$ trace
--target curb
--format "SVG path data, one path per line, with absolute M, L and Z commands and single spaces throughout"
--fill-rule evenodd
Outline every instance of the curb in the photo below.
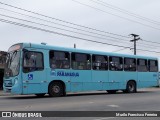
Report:
M 10 93 L 6 93 L 2 90 L 0 90 L 0 96 L 11 96 L 11 94 Z

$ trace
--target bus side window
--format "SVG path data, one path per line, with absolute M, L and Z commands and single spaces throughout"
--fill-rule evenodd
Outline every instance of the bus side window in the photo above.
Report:
M 140 72 L 147 72 L 148 70 L 147 64 L 147 60 L 145 59 L 138 59 L 137 62 L 137 70 Z
M 26 67 L 34 67 L 34 61 L 33 60 L 34 54 L 30 52 L 25 52 L 24 55 L 24 61 L 23 66 Z
M 148 63 L 149 71 L 152 72 L 157 72 L 158 70 L 158 61 L 156 60 L 149 60 Z
M 72 63 L 71 61 L 72 65 L 72 69 L 83 70 L 90 70 L 91 68 L 91 56 L 89 54 L 79 53 L 73 53 L 71 54 L 72 58 Z
M 111 71 L 122 71 L 123 69 L 123 58 L 121 57 L 109 57 L 109 67 Z
M 107 56 L 97 55 L 92 55 L 92 62 L 93 70 L 108 70 L 108 57 Z
M 59 51 L 50 51 L 49 55 L 50 59 L 50 67 L 53 69 L 69 69 L 70 67 L 70 56 L 69 52 Z
M 124 71 L 136 71 L 136 59 L 132 58 L 124 58 Z
M 24 55 L 23 68 L 24 72 L 28 72 L 38 70 L 36 71 L 40 70 L 43 70 L 44 68 L 43 58 L 43 54 L 40 52 L 36 52 L 28 51 L 30 52 L 25 52 Z

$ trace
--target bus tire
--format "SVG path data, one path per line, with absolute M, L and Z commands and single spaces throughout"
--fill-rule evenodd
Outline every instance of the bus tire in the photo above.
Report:
M 61 83 L 59 82 L 54 82 L 50 84 L 49 87 L 49 91 L 48 89 L 49 96 L 54 97 L 64 96 L 63 95 L 63 90 L 64 92 L 63 88 L 64 89 Z
M 64 89 L 63 94 L 62 96 L 66 96 L 67 95 L 65 90 Z
M 34 94 L 38 97 L 44 97 L 45 93 L 41 93 L 43 94 Z
M 133 81 L 129 81 L 127 84 L 125 92 L 128 93 L 135 93 L 137 90 L 136 83 Z
M 107 90 L 108 94 L 115 94 L 117 90 Z

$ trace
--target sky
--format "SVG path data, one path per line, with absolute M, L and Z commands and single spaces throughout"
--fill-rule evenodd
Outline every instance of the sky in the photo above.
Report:
M 0 2 L 17 7 L 21 8 L 48 16 L 59 20 L 52 19 L 21 10 L 10 7 L 0 3 L 0 19 L 6 20 L 40 28 L 45 30 L 52 31 L 52 33 L 36 30 L 23 27 L 6 23 L 0 21 L 0 39 L 1 37 L 0 50 L 3 51 L 7 51 L 10 46 L 17 43 L 27 42 L 34 43 L 39 43 L 39 44 L 43 42 L 49 45 L 54 45 L 64 47 L 68 47 L 73 48 L 74 44 L 76 44 L 76 47 L 82 49 L 103 51 L 129 54 L 133 54 L 133 42 L 129 42 L 132 38 L 129 34 L 136 34 L 140 36 L 141 40 L 137 41 L 137 49 L 141 49 L 145 51 L 137 50 L 137 55 L 155 56 L 158 57 L 160 53 L 150 52 L 144 50 L 148 50 L 160 52 L 160 44 L 152 43 L 153 42 L 160 42 L 160 13 L 157 11 L 160 11 L 160 0 L 95 0 L 35 0 L 0 0 Z M 109 45 L 105 44 L 100 44 L 92 42 L 88 42 L 83 40 L 64 36 L 53 33 L 56 32 L 82 38 L 84 39 L 97 41 L 105 43 L 128 47 L 131 48 L 123 48 Z M 13 19 L 13 17 L 16 18 L 30 21 L 34 23 Z M 35 19 L 27 16 L 30 16 L 42 19 L 44 21 Z M 73 27 L 71 28 L 61 26 L 62 24 L 66 26 Z M 143 19 L 140 19 L 134 15 L 138 15 Z M 96 4 L 100 2 L 100 1 L 106 4 Z M 130 12 L 133 16 L 126 14 L 124 14 Z M 78 25 L 84 26 L 86 28 L 77 26 Z M 151 41 L 151 42 L 146 42 L 143 40 Z M 86 27 L 92 28 L 88 30 Z M 118 11 L 116 7 L 120 8 Z M 92 30 L 94 29 L 99 30 L 99 31 Z M 75 25 L 69 23 L 71 23 L 77 24 Z M 147 23 L 146 19 L 149 21 Z M 37 24 L 33 24 L 36 22 Z M 111 5 L 108 7 L 106 6 Z M 68 22 L 61 22 L 66 21 Z

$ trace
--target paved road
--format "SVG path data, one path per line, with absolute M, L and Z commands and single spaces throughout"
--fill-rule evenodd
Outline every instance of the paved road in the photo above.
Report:
M 46 96 L 43 98 L 37 98 L 37 97 L 33 95 L 27 96 L 0 96 L 0 111 L 160 111 L 160 88 L 152 88 L 148 89 L 144 89 L 138 90 L 138 93 L 130 94 L 125 94 L 121 92 L 119 92 L 116 94 L 106 94 L 106 92 L 89 93 L 83 94 L 84 93 L 76 94 L 70 94 L 65 97 L 56 97 L 52 98 L 48 96 Z M 80 117 L 75 119 L 77 120 L 81 120 L 85 119 L 90 120 L 106 120 L 108 119 L 114 120 L 118 119 L 114 117 L 108 118 L 101 117 L 93 118 L 84 118 Z M 62 120 L 74 120 L 75 118 L 55 118 L 53 119 Z M 142 120 L 145 119 L 145 120 L 150 119 L 156 119 L 158 120 L 160 118 L 141 118 Z M 124 119 L 129 119 L 127 118 L 118 118 L 119 120 Z M 44 119 L 50 119 L 48 118 L 41 118 Z M 136 118 L 130 118 L 131 120 Z

